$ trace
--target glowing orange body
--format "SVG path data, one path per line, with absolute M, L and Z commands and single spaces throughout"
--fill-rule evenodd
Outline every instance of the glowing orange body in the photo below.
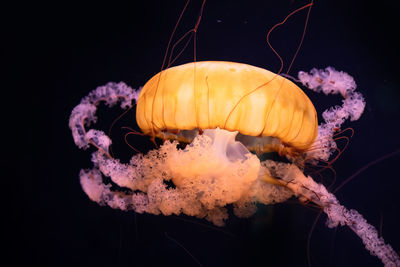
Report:
M 245 64 L 229 62 L 210 61 L 185 64 L 167 69 L 154 76 L 146 83 L 141 92 L 137 104 L 137 111 L 136 115 L 137 123 L 144 133 L 159 136 L 160 131 L 165 130 L 172 131 L 176 130 L 213 129 L 217 127 L 231 131 L 239 131 L 242 135 L 257 136 L 269 136 L 278 138 L 285 145 L 298 150 L 304 150 L 310 147 L 316 138 L 318 122 L 315 108 L 309 99 L 298 86 L 283 77 L 264 69 Z

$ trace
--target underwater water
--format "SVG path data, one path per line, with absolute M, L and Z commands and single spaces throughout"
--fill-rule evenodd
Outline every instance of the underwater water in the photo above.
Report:
M 147 1 L 129 6 L 103 5 L 83 6 L 70 4 L 45 7 L 52 12 L 45 12 L 41 6 L 24 7 L 20 19 L 13 20 L 12 43 L 7 59 L 14 60 L 13 67 L 23 66 L 28 75 L 17 74 L 16 84 L 22 76 L 31 86 L 22 101 L 33 109 L 23 115 L 29 117 L 25 131 L 21 130 L 16 135 L 33 147 L 18 155 L 16 185 L 11 187 L 12 199 L 10 249 L 17 266 L 268 266 L 307 266 L 307 238 L 318 211 L 295 200 L 268 206 L 258 205 L 258 212 L 247 220 L 231 216 L 224 227 L 216 227 L 207 221 L 185 216 L 160 216 L 115 210 L 92 203 L 81 189 L 78 176 L 80 168 L 91 168 L 90 151 L 76 149 L 68 126 L 68 118 L 73 107 L 91 90 L 110 81 L 122 81 L 137 89 L 160 70 L 169 37 L 185 1 Z M 389 33 L 395 30 L 393 8 L 388 0 L 377 6 L 359 1 L 316 1 L 312 9 L 304 42 L 289 74 L 296 77 L 298 71 L 332 66 L 353 76 L 367 103 L 364 113 L 358 122 L 345 122 L 344 128 L 353 127 L 354 133 L 347 148 L 333 165 L 336 172 L 336 186 L 369 163 L 400 148 L 398 136 L 400 113 L 395 37 Z M 196 53 L 197 60 L 225 60 L 245 63 L 275 71 L 279 69 L 279 61 L 266 44 L 267 31 L 295 9 L 308 2 L 284 1 L 207 1 L 197 34 Z M 397 170 L 400 162 L 400 155 L 397 154 L 366 169 L 335 194 L 343 205 L 357 210 L 382 233 L 385 240 L 399 253 L 400 247 L 400 197 L 400 176 Z M 322 215 L 312 236 L 310 250 L 311 266 L 382 266 L 377 258 L 369 255 L 359 238 L 345 226 L 332 230 L 325 226 L 326 216 Z M 302 33 L 306 12 L 301 11 L 272 33 L 269 40 L 285 61 L 285 70 L 297 48 Z M 137 129 L 134 109 L 114 125 L 111 135 L 115 155 L 127 162 L 134 152 L 124 143 L 125 126 Z M 201 1 L 191 1 L 179 27 L 176 36 L 181 36 L 195 24 Z M 98 113 L 99 121 L 94 126 L 107 132 L 111 124 L 122 112 L 119 108 L 108 108 L 102 105 Z M 313 102 L 319 115 L 325 109 L 341 102 L 341 98 L 316 94 L 302 87 Z M 148 137 L 129 136 L 128 142 L 142 152 L 155 148 Z M 194 61 L 192 42 L 173 65 Z M 332 183 L 333 173 L 327 170 L 313 178 L 326 184 Z M 338 141 L 338 146 L 343 148 L 344 142 Z

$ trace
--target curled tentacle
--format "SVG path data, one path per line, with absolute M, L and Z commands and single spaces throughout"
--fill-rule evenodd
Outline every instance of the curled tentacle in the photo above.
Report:
M 341 94 L 344 98 L 341 106 L 336 105 L 324 111 L 322 115 L 324 122 L 318 126 L 318 134 L 316 139 L 310 150 L 306 152 L 307 158 L 311 159 L 311 161 L 317 162 L 317 160 L 327 161 L 331 155 L 337 148 L 334 136 L 345 120 L 349 119 L 352 121 L 358 120 L 363 113 L 366 103 L 361 93 L 355 91 L 357 86 L 352 76 L 342 71 L 337 71 L 332 67 L 328 67 L 324 70 L 312 69 L 309 73 L 300 71 L 298 75 L 300 82 L 311 90 L 318 92 L 322 92 L 327 95 L 330 94 Z

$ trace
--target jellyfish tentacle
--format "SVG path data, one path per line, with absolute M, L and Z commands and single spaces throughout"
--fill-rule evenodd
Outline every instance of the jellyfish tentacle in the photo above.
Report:
M 130 188 L 129 181 L 133 175 L 126 175 L 133 172 L 133 168 L 128 165 L 120 163 L 111 157 L 109 153 L 109 148 L 112 142 L 110 138 L 102 131 L 94 129 L 85 130 L 85 128 L 96 122 L 97 118 L 95 114 L 99 103 L 103 101 L 110 107 L 120 102 L 121 108 L 132 107 L 132 100 L 137 101 L 139 94 L 139 90 L 136 91 L 122 82 L 118 83 L 110 82 L 105 85 L 98 87 L 81 100 L 80 104 L 75 107 L 70 115 L 69 126 L 72 132 L 75 143 L 79 148 L 87 149 L 90 144 L 99 149 L 91 156 L 95 167 L 91 170 L 81 170 L 80 175 L 81 184 L 85 192 L 92 200 L 104 205 L 106 204 L 114 208 L 126 209 L 130 198 L 128 195 L 110 190 L 111 185 L 103 184 L 101 173 L 109 176 L 118 186 Z M 123 179 L 114 172 L 109 175 L 105 172 L 106 168 L 105 165 L 110 162 L 115 162 L 114 165 L 119 170 L 128 177 Z M 126 205 L 122 205 L 123 201 Z M 123 206 L 118 206 L 119 203 Z
M 277 163 L 269 160 L 266 165 L 269 169 L 274 170 L 273 174 L 277 175 L 282 181 L 287 181 L 285 186 L 293 191 L 294 195 L 312 202 L 320 206 L 327 215 L 328 219 L 326 223 L 329 228 L 346 225 L 356 234 L 360 237 L 367 250 L 373 255 L 378 257 L 385 266 L 400 266 L 400 258 L 390 245 L 385 243 L 384 239 L 380 237 L 375 227 L 368 223 L 364 217 L 354 209 L 348 209 L 339 203 L 338 199 L 331 193 L 323 185 L 316 182 L 310 177 L 306 177 L 296 165 L 285 163 Z
M 95 202 L 102 206 L 108 206 L 114 209 L 119 209 L 125 211 L 129 210 L 133 210 L 136 212 L 141 213 L 145 212 L 150 213 L 157 215 L 161 212 L 154 208 L 148 197 L 145 193 L 140 192 L 134 193 L 128 193 L 115 191 L 111 190 L 111 184 L 104 184 L 101 171 L 96 167 L 95 167 L 91 169 L 82 169 L 79 174 L 80 180 L 81 185 L 83 190 L 90 199 Z
M 88 196 L 91 200 L 100 204 L 101 205 L 107 205 L 115 209 L 127 210 L 131 209 L 128 207 L 132 206 L 132 196 L 128 194 L 117 192 L 111 190 L 111 184 L 104 184 L 102 178 L 101 172 L 96 168 L 86 170 L 82 169 L 79 174 L 80 178 L 80 182 L 83 190 Z
M 138 101 L 140 89 L 136 91 L 122 82 L 117 83 L 113 82 L 110 82 L 105 85 L 98 87 L 81 100 L 80 104 L 78 105 L 72 110 L 69 121 L 69 126 L 72 132 L 75 144 L 80 148 L 87 149 L 92 139 L 94 132 L 88 135 L 86 135 L 90 132 L 86 132 L 85 126 L 89 126 L 97 121 L 96 113 L 98 104 L 103 101 L 110 107 L 121 101 L 120 107 L 123 108 L 132 107 L 132 100 Z
M 331 155 L 337 148 L 334 137 L 341 127 L 345 120 L 349 119 L 352 121 L 358 120 L 363 113 L 366 103 L 362 94 L 355 91 L 357 87 L 353 77 L 345 72 L 336 70 L 332 67 L 328 67 L 324 69 L 312 69 L 309 73 L 302 71 L 298 72 L 298 77 L 301 83 L 312 91 L 318 92 L 322 92 L 327 95 L 330 94 L 341 94 L 344 98 L 341 106 L 336 105 L 324 111 L 322 115 L 324 122 L 318 126 L 318 135 L 310 149 L 306 153 L 308 158 L 311 158 L 315 160 L 323 160 L 327 161 Z

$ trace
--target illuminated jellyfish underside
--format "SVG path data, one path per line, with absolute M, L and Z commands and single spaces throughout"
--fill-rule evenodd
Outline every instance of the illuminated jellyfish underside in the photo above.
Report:
M 344 98 L 341 106 L 333 107 L 323 112 L 324 122 L 318 126 L 314 106 L 300 89 L 289 80 L 265 70 L 244 64 L 224 62 L 196 62 L 168 69 L 153 77 L 139 93 L 123 83 L 109 83 L 94 90 L 73 109 L 69 123 L 76 145 L 84 150 L 91 144 L 98 148 L 92 155 L 93 168 L 80 171 L 80 181 L 84 191 L 92 201 L 117 209 L 166 215 L 181 214 L 207 219 L 216 225 L 223 226 L 228 216 L 226 205 L 232 203 L 236 217 L 249 217 L 256 212 L 256 203 L 271 204 L 283 202 L 293 196 L 318 204 L 328 216 L 327 226 L 331 228 L 341 225 L 347 225 L 359 236 L 370 253 L 380 258 L 385 266 L 400 266 L 399 256 L 378 234 L 375 228 L 366 221 L 357 211 L 347 209 L 323 186 L 301 172 L 304 162 L 315 163 L 319 160 L 327 160 L 337 147 L 332 135 L 346 119 L 357 120 L 366 106 L 362 95 L 355 91 L 356 85 L 352 77 L 329 67 L 324 70 L 313 69 L 310 73 L 300 72 L 298 76 L 300 82 L 309 89 L 327 94 L 341 94 Z M 85 127 L 96 121 L 95 111 L 101 100 L 111 107 L 121 101 L 121 108 L 131 107 L 133 99 L 137 102 L 137 122 L 145 134 L 166 139 L 177 139 L 172 141 L 165 141 L 158 150 L 152 150 L 145 154 L 134 155 L 129 164 L 124 164 L 109 155 L 110 139 L 104 132 L 92 129 L 86 132 Z M 285 163 L 266 160 L 262 162 L 248 150 L 259 152 L 275 151 L 287 157 L 292 163 Z M 261 128 L 253 114 L 265 114 L 254 108 L 254 104 L 274 96 L 272 101 L 268 100 L 259 106 L 271 120 L 266 120 Z M 175 80 L 174 73 L 186 68 L 192 76 L 178 76 L 178 81 L 172 89 L 165 86 L 166 80 Z M 116 185 L 129 190 L 111 191 L 111 184 L 103 183 L 103 175 L 110 178 Z M 295 136 L 288 131 L 271 130 L 277 123 L 282 128 L 296 128 Z M 176 140 L 190 142 L 184 149 L 178 149 Z M 248 87 L 238 84 L 248 82 L 247 74 L 254 84 Z M 288 116 L 284 112 L 295 114 L 289 122 L 283 119 Z M 212 80 L 223 77 L 219 84 Z M 175 187 L 168 187 L 166 182 L 172 182 Z M 191 84 L 199 78 L 203 83 Z M 262 91 L 271 91 L 263 95 Z

